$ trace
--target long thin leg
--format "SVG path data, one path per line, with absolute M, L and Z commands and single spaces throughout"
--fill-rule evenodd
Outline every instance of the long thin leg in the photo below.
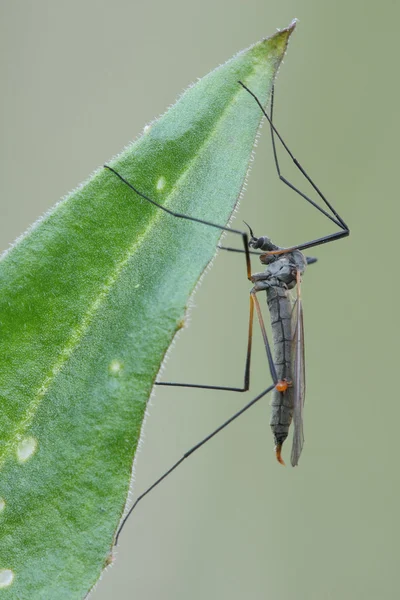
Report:
M 320 191 L 313 183 L 309 177 L 293 155 L 275 128 L 273 124 L 274 94 L 274 86 L 271 93 L 270 110 L 270 116 L 269 121 L 274 159 L 279 179 L 294 191 L 301 196 L 329 219 L 341 228 L 343 228 L 343 222 L 339 216 L 337 221 L 332 215 L 327 212 L 284 177 L 281 173 L 277 152 L 275 138 L 277 134 L 285 149 L 289 154 L 295 164 L 301 171 L 317 192 L 333 213 L 337 216 L 333 208 Z
M 275 93 L 273 86 L 271 96 L 270 111 L 270 118 L 268 119 L 270 126 L 274 157 L 277 170 L 279 176 L 282 181 L 301 195 L 309 202 L 344 230 L 348 229 L 347 225 L 321 191 L 312 180 L 292 153 L 273 124 L 274 97 Z M 275 139 L 275 135 L 276 135 L 291 158 L 298 169 L 309 182 L 325 204 L 336 218 L 337 220 L 334 219 L 328 214 L 318 205 L 296 188 L 287 180 L 281 174 L 276 148 Z
M 250 296 L 249 318 L 248 331 L 247 351 L 246 356 L 244 379 L 244 383 L 242 388 L 196 384 L 187 383 L 165 382 L 155 382 L 156 385 L 179 387 L 199 388 L 203 389 L 218 390 L 238 392 L 247 392 L 250 386 L 250 372 L 251 360 L 252 338 L 254 315 L 254 307 L 252 297 Z
M 129 517 L 140 501 L 170 474 L 186 459 L 221 431 L 245 412 L 252 406 L 271 391 L 274 389 L 275 385 L 271 385 L 259 395 L 253 399 L 241 409 L 216 429 L 189 450 L 169 469 L 158 479 L 143 493 L 138 497 L 122 521 L 117 533 L 115 541 L 115 545 L 117 545 L 121 533 Z
M 241 236 L 244 248 L 246 263 L 247 277 L 250 282 L 251 280 L 251 266 L 248 235 L 246 232 L 227 227 L 194 217 L 175 212 L 158 203 L 137 189 L 127 180 L 114 169 L 108 165 L 103 166 L 115 175 L 126 185 L 131 189 L 139 196 L 165 212 L 177 218 L 183 219 L 213 227 L 222 231 L 225 231 L 229 233 L 234 233 Z
M 274 90 L 272 90 L 271 101 L 271 116 L 268 115 L 256 95 L 245 85 L 239 81 L 240 85 L 254 98 L 270 125 L 275 163 L 279 178 L 292 189 L 339 227 L 341 231 L 307 242 L 281 250 L 269 252 L 267 254 L 282 254 L 297 249 L 302 250 L 313 247 L 339 239 L 348 236 L 350 231 L 347 225 L 306 172 L 290 150 L 277 130 L 272 121 L 273 113 L 273 108 Z M 298 189 L 285 178 L 281 174 L 275 143 L 275 134 L 293 161 L 296 166 L 311 185 L 328 208 L 332 214 L 330 214 L 310 198 Z

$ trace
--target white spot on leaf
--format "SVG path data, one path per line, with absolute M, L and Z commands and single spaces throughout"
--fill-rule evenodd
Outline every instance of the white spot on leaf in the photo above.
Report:
M 4 499 L 0 497 L 0 514 L 5 508 L 5 506 L 6 504 Z
M 17 447 L 17 457 L 20 462 L 25 462 L 31 458 L 35 452 L 37 448 L 37 440 L 31 436 L 26 438 L 22 439 Z
M 166 181 L 164 177 L 162 177 L 164 176 L 160 177 L 157 183 L 157 190 L 160 191 L 165 187 L 166 183 Z
M 144 134 L 146 134 L 150 131 L 151 127 L 151 125 L 145 125 L 143 131 Z
M 112 375 L 118 375 L 122 373 L 123 367 L 123 363 L 120 361 L 116 359 L 115 359 L 111 361 L 109 365 L 109 370 Z
M 0 569 L 0 588 L 5 588 L 11 585 L 14 579 L 14 574 L 12 570 L 8 569 Z

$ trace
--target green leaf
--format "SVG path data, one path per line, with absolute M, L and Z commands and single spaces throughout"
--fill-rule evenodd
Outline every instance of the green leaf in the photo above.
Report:
M 126 502 L 134 456 L 149 395 L 164 356 L 183 319 L 189 296 L 214 254 L 220 230 L 174 218 L 137 196 L 111 172 L 101 168 L 83 185 L 59 203 L 39 221 L 4 255 L 0 264 L 0 341 L 1 363 L 0 386 L 1 407 L 0 430 L 0 586 L 8 598 L 81 599 L 97 581 L 112 552 L 114 536 Z M 266 105 L 273 81 L 295 24 L 243 52 L 189 88 L 169 111 L 149 127 L 141 137 L 110 164 L 145 194 L 173 210 L 224 225 L 228 221 L 241 192 L 262 112 L 237 80 L 242 80 Z

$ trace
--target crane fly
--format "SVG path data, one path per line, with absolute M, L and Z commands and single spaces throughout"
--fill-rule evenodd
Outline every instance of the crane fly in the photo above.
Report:
M 276 456 L 279 463 L 284 464 L 281 454 L 282 446 L 287 437 L 292 420 L 294 427 L 291 461 L 292 466 L 297 466 L 304 442 L 303 427 L 303 413 L 305 386 L 304 353 L 304 338 L 303 315 L 300 287 L 301 278 L 307 264 L 307 258 L 298 250 L 281 254 L 270 254 L 284 249 L 276 247 L 267 237 L 257 239 L 250 228 L 251 238 L 249 242 L 250 247 L 261 248 L 268 251 L 260 256 L 261 263 L 268 265 L 265 271 L 251 276 L 254 286 L 250 293 L 252 300 L 255 305 L 267 353 L 271 373 L 275 386 L 272 392 L 270 425 L 274 436 Z M 270 347 L 256 293 L 265 290 L 266 292 L 274 344 L 274 359 L 270 358 Z M 291 301 L 290 290 L 296 286 L 297 296 L 293 306 Z
M 272 393 L 270 423 L 275 443 L 276 458 L 283 465 L 282 446 L 288 435 L 290 427 L 293 421 L 293 438 L 291 456 L 291 465 L 297 467 L 304 443 L 303 414 L 305 391 L 304 335 L 302 300 L 301 295 L 301 279 L 307 265 L 316 262 L 315 258 L 305 256 L 301 251 L 346 237 L 350 232 L 349 228 L 294 156 L 273 123 L 274 87 L 271 93 L 270 114 L 268 114 L 255 94 L 243 82 L 238 82 L 258 105 L 269 124 L 275 165 L 279 179 L 337 226 L 339 230 L 320 238 L 285 248 L 277 246 L 266 236 L 256 237 L 248 224 L 249 233 L 170 210 L 141 192 L 110 165 L 104 165 L 108 170 L 137 195 L 173 217 L 186 220 L 240 236 L 243 245 L 241 249 L 223 246 L 217 246 L 223 250 L 244 254 L 248 280 L 253 284 L 250 295 L 248 334 L 243 386 L 239 387 L 156 381 L 156 385 L 240 392 L 249 391 L 254 310 L 255 308 L 263 339 L 270 373 L 273 383 L 265 389 L 216 429 L 189 450 L 143 493 L 136 500 L 122 520 L 115 539 L 116 545 L 123 528 L 130 515 L 140 501 L 183 462 L 187 458 L 266 395 Z M 281 172 L 276 145 L 277 140 L 322 201 L 323 207 L 291 183 Z M 271 349 L 257 295 L 261 290 L 266 292 L 273 338 L 274 356 Z M 259 273 L 251 273 L 251 254 L 257 254 L 266 269 Z M 292 304 L 291 291 L 296 287 L 296 298 Z

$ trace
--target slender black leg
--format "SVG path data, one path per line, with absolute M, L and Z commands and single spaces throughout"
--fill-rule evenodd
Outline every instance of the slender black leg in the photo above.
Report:
M 240 85 L 254 98 L 270 125 L 273 149 L 275 162 L 279 178 L 287 185 L 323 214 L 340 228 L 340 231 L 320 238 L 281 250 L 270 252 L 267 254 L 280 254 L 298 249 L 302 250 L 313 247 L 339 239 L 348 236 L 350 232 L 349 228 L 324 195 L 309 176 L 298 161 L 294 156 L 277 130 L 273 123 L 274 88 L 272 91 L 271 100 L 271 112 L 269 116 L 257 97 L 249 88 L 239 81 Z M 289 155 L 296 166 L 311 185 L 329 210 L 331 214 L 325 210 L 305 194 L 298 189 L 281 174 L 276 148 L 275 137 L 277 137 L 286 151 Z
M 143 493 L 138 497 L 123 519 L 116 535 L 115 541 L 115 545 L 117 545 L 121 533 L 125 525 L 131 514 L 141 500 L 148 494 L 171 473 L 186 459 L 221 431 L 245 412 L 273 389 L 274 389 L 275 385 L 271 385 L 260 394 L 253 399 L 241 409 L 216 429 L 189 450 L 158 479 Z
M 242 237 L 246 263 L 247 277 L 250 282 L 251 280 L 251 266 L 248 235 L 246 232 L 227 227 L 194 217 L 175 212 L 158 203 L 137 189 L 127 180 L 114 169 L 108 165 L 103 166 L 110 171 L 122 181 L 126 185 L 139 196 L 160 209 L 174 217 L 191 221 L 213 227 L 222 231 L 225 231 L 229 233 L 234 233 Z
M 243 387 L 239 388 L 234 387 L 218 386 L 186 383 L 166 382 L 155 382 L 155 385 L 160 385 L 165 386 L 197 388 L 213 390 L 218 390 L 238 392 L 244 392 L 248 391 L 250 384 L 250 372 L 251 360 L 252 340 L 252 336 L 254 316 L 254 307 L 252 297 L 250 296 L 249 318 L 248 333 L 247 349 L 245 367 L 244 380 Z

